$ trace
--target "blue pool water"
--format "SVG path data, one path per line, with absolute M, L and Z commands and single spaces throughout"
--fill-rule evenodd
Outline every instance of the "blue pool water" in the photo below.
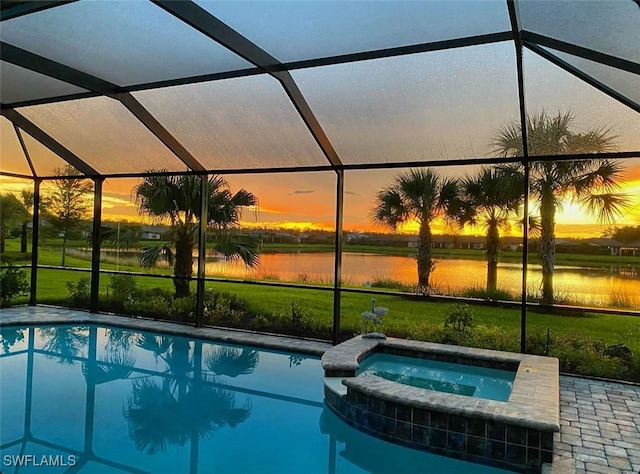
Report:
M 1 473 L 193 473 L 320 473 L 324 474 L 450 472 L 489 474 L 503 471 L 406 448 L 365 435 L 341 422 L 323 403 L 322 369 L 318 358 L 123 329 L 92 326 L 45 326 L 36 328 L 0 328 L 0 466 Z M 15 467 L 19 460 L 29 465 Z
M 377 353 L 368 357 L 361 362 L 357 375 L 361 376 L 374 375 L 399 383 L 432 390 L 500 401 L 507 401 L 510 395 L 515 373 L 511 371 L 436 361 L 432 360 Z

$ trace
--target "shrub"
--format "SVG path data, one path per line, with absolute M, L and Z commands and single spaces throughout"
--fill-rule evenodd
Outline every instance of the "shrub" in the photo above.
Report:
M 111 290 L 111 295 L 112 299 L 124 302 L 132 295 L 134 295 L 137 291 L 137 285 L 133 275 L 118 274 L 110 275 L 109 283 L 109 287 Z
M 603 354 L 609 357 L 616 357 L 628 363 L 632 360 L 633 356 L 633 352 L 624 344 L 615 344 L 608 347 L 604 349 Z
M 186 321 L 195 321 L 196 301 L 196 295 L 188 295 L 190 296 L 174 299 L 172 302 L 171 309 L 171 313 L 174 318 L 179 320 Z
M 1 269 L 0 272 L 0 303 L 4 304 L 9 303 L 12 298 L 25 295 L 29 291 L 30 286 L 27 280 L 26 270 L 9 266 Z
M 204 314 L 205 323 L 220 325 L 234 326 L 235 327 L 239 325 L 245 313 L 245 307 L 244 303 L 236 294 L 222 291 L 217 291 L 213 289 L 207 289 L 205 292 L 204 304 L 205 308 Z
M 251 327 L 256 329 L 259 330 L 263 330 L 267 328 L 271 325 L 271 323 L 268 317 L 264 315 L 261 314 L 256 316 L 251 320 Z
M 161 295 L 152 295 L 152 296 L 138 300 L 133 300 L 131 307 L 133 314 L 137 315 L 155 317 L 167 317 L 171 315 L 169 300 Z
M 445 329 L 452 328 L 456 331 L 464 333 L 473 327 L 473 313 L 469 305 L 455 304 L 447 310 L 444 325 Z
M 66 286 L 69 293 L 69 302 L 71 306 L 78 307 L 88 307 L 90 300 L 90 278 L 86 277 L 80 279 L 75 283 L 71 281 L 66 281 Z

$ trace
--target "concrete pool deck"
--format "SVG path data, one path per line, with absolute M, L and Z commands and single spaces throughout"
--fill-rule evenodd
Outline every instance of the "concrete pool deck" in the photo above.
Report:
M 640 386 L 615 382 L 592 380 L 570 376 L 560 376 L 560 432 L 554 435 L 554 460 L 552 465 L 544 464 L 542 472 L 554 474 L 585 473 L 640 474 Z M 326 343 L 222 329 L 199 328 L 167 322 L 90 313 L 66 309 L 40 306 L 34 307 L 18 307 L 0 309 L 0 326 L 39 324 L 105 324 L 128 327 L 134 329 L 160 331 L 173 334 L 254 345 L 276 349 L 289 350 L 321 356 L 332 345 Z

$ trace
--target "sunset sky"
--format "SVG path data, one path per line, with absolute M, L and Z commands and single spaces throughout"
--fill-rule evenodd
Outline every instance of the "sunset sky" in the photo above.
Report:
M 294 77 L 344 163 L 389 162 L 416 159 L 491 157 L 490 138 L 497 128 L 518 117 L 513 45 L 509 42 L 296 71 Z M 135 93 L 136 97 L 207 167 L 220 162 L 222 167 L 289 166 L 297 163 L 327 164 L 276 80 L 263 75 Z M 129 167 L 183 169 L 173 156 L 115 101 L 103 97 L 65 103 L 28 107 L 19 111 L 95 167 L 106 172 L 128 171 Z M 570 111 L 575 115 L 574 130 L 583 131 L 599 127 L 610 128 L 619 151 L 640 151 L 640 120 L 637 113 L 526 50 L 524 58 L 528 113 Z M 306 173 L 237 175 L 227 176 L 233 190 L 243 187 L 257 195 L 261 204 L 256 215 L 246 211 L 242 225 L 290 229 L 333 229 L 335 225 L 335 174 L 331 172 L 310 172 Z M 345 174 L 344 230 L 388 231 L 372 224 L 370 216 L 377 191 L 389 185 L 401 170 L 349 171 Z M 131 194 L 136 179 L 107 179 L 103 189 L 103 219 L 138 219 Z M 605 229 L 576 205 L 567 202 L 557 218 L 557 236 L 593 237 L 601 234 Z M 621 191 L 632 201 L 617 225 L 640 225 L 640 158 L 625 160 L 625 176 Z M 0 123 L 3 171 L 29 173 L 11 124 L 2 116 Z M 46 175 L 64 163 L 26 134 L 25 140 L 38 173 Z M 31 185 L 27 182 L 0 176 L 0 190 L 15 192 Z M 459 177 L 474 171 L 474 167 L 438 168 L 443 174 Z M 436 233 L 451 232 L 440 221 L 433 226 Z M 414 233 L 418 226 L 408 224 L 401 231 Z M 482 228 L 465 229 L 463 233 L 482 234 Z

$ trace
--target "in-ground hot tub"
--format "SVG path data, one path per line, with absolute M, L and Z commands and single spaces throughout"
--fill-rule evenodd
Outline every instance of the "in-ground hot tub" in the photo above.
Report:
M 471 461 L 524 472 L 539 472 L 543 463 L 552 461 L 553 433 L 559 431 L 559 393 L 558 360 L 552 358 L 396 339 L 379 340 L 356 337 L 329 350 L 323 356 L 325 402 L 344 421 L 362 431 L 395 443 Z M 504 377 L 494 383 L 506 385 L 500 395 L 486 398 L 478 395 L 487 385 L 487 374 L 495 375 L 495 371 Z M 440 370 L 444 366 L 449 373 L 445 377 Z
M 516 363 L 511 370 L 442 361 L 432 358 L 418 358 L 375 352 L 360 361 L 360 367 L 356 373 L 359 377 L 373 375 L 394 382 L 415 387 L 443 392 L 500 401 L 507 401 L 510 395 L 517 368 Z

